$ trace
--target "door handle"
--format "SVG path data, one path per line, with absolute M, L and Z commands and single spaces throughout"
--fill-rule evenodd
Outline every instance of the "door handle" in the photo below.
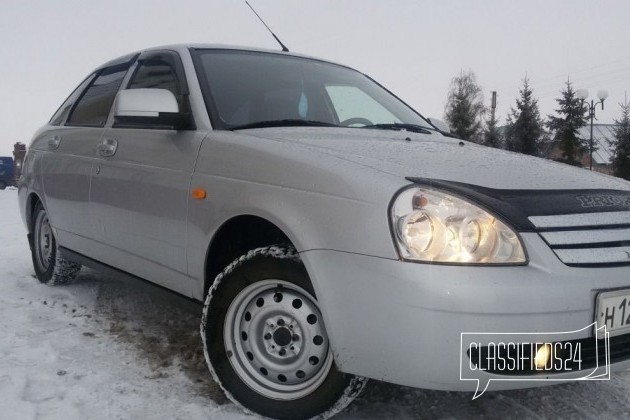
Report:
M 48 146 L 49 150 L 56 150 L 59 146 L 61 141 L 61 137 L 57 135 L 54 136 L 48 139 Z
M 116 152 L 118 143 L 116 139 L 106 138 L 101 141 L 98 147 L 98 155 L 105 157 L 109 157 L 113 156 Z

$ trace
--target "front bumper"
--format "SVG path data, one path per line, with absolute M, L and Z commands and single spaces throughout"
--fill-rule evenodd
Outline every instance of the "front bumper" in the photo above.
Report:
M 323 313 L 336 362 L 342 371 L 407 386 L 444 390 L 474 391 L 476 382 L 460 380 L 460 339 L 463 332 L 514 333 L 544 333 L 577 331 L 572 334 L 558 335 L 558 341 L 593 337 L 593 330 L 584 328 L 594 322 L 596 296 L 602 290 L 630 287 L 630 267 L 582 268 L 569 267 L 561 263 L 537 233 L 524 233 L 522 237 L 530 258 L 528 266 L 456 266 L 421 264 L 326 250 L 304 251 L 301 256 L 310 275 Z M 489 389 L 510 389 L 544 385 L 558 382 L 492 381 Z M 573 373 L 552 374 L 554 379 L 569 379 L 584 375 Z M 612 364 L 613 371 L 630 367 L 630 360 Z M 517 335 L 504 334 L 504 340 L 518 343 L 521 338 Z M 500 379 L 505 377 L 484 372 L 486 379 Z

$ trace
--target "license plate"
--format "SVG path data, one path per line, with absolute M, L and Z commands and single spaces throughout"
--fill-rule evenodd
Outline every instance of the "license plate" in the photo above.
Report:
M 610 334 L 610 336 L 614 336 L 630 332 L 630 289 L 608 292 L 603 292 L 597 295 L 596 312 L 597 327 L 605 325 L 607 330 Z

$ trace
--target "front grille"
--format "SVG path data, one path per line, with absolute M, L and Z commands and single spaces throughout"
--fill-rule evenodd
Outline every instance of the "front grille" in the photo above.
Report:
M 530 369 L 531 363 L 525 363 L 525 368 L 511 370 L 503 369 L 499 370 L 496 366 L 496 360 L 509 358 L 506 348 L 489 347 L 473 348 L 466 352 L 475 368 L 499 375 L 547 375 L 551 373 L 561 373 L 569 371 L 575 371 L 595 368 L 596 366 L 603 367 L 606 363 L 605 341 L 603 339 L 597 340 L 591 337 L 582 339 L 565 341 L 560 343 L 571 343 L 566 348 L 576 349 L 579 344 L 581 348 L 581 366 L 572 360 L 573 354 L 559 354 L 560 358 L 567 362 L 562 366 L 567 370 L 545 371 Z M 610 363 L 619 362 L 630 359 L 630 333 L 609 338 Z M 526 360 L 531 360 L 533 354 L 525 354 Z M 498 351 L 498 355 L 493 354 Z
M 611 212 L 546 216 L 530 216 L 529 220 L 534 225 L 541 236 L 562 262 L 570 266 L 626 265 L 630 263 L 630 212 Z

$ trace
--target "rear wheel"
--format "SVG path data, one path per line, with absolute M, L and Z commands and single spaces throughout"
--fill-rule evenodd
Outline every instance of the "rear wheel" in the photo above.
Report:
M 0 190 L 4 190 L 5 189 L 7 185 L 4 181 L 0 181 Z
M 209 291 L 204 307 L 201 330 L 207 363 L 215 379 L 222 387 L 229 398 L 246 409 L 265 416 L 278 419 L 305 419 L 314 417 L 327 418 L 342 410 L 360 393 L 368 380 L 339 372 L 335 365 L 322 315 L 307 274 L 294 247 L 272 246 L 251 251 L 233 262 L 218 276 Z
M 33 215 L 32 230 L 33 236 L 32 257 L 34 267 L 36 275 L 40 282 L 50 285 L 66 284 L 72 282 L 75 278 L 81 266 L 64 258 L 59 252 L 58 246 L 48 219 L 48 215 L 41 202 L 38 202 L 35 207 Z

